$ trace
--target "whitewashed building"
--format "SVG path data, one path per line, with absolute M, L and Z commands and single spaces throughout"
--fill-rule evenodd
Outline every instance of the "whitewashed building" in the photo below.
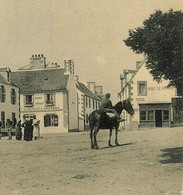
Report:
M 80 82 L 79 82 L 78 78 L 79 79 L 77 75 L 76 84 L 76 85 L 78 93 L 78 116 L 79 130 L 85 130 L 89 129 L 89 114 L 93 111 L 99 109 L 101 103 L 101 99 L 96 95 L 84 84 Z
M 176 89 L 173 87 L 169 88 L 165 87 L 168 85 L 168 81 L 163 80 L 163 81 L 159 83 L 153 80 L 153 78 L 145 66 L 145 63 L 141 62 L 137 62 L 136 66 L 136 70 L 124 70 L 123 73 L 120 77 L 121 81 L 121 90 L 119 94 L 120 100 L 127 99 L 125 98 L 130 98 L 135 112 L 136 113 L 132 116 L 127 115 L 125 111 L 121 116 L 127 120 L 122 124 L 122 128 L 129 129 L 135 129 L 147 127 L 162 127 L 171 126 L 171 122 L 173 121 L 172 100 L 173 97 L 176 97 Z
M 3 132 L 7 132 L 6 123 L 6 122 L 8 118 L 13 121 L 14 121 L 15 117 L 17 121 L 20 119 L 20 111 L 19 92 L 19 88 L 11 82 L 9 76 L 11 71 L 9 68 L 5 67 L 6 68 L 0 68 L 0 120 L 2 124 L 2 128 L 1 131 Z M 12 127 L 15 128 L 15 127 L 16 126 Z
M 20 109 L 22 122 L 26 118 L 35 118 L 40 120 L 40 127 L 41 133 L 60 133 L 72 131 L 78 131 L 79 128 L 78 123 L 78 116 L 77 91 L 75 82 L 74 71 L 74 64 L 71 60 L 67 61 L 64 61 L 64 68 L 60 68 L 60 66 L 56 63 L 46 63 L 46 58 L 42 55 L 33 55 L 30 59 L 30 64 L 19 69 L 18 71 L 10 73 L 10 78 L 16 85 L 20 87 Z

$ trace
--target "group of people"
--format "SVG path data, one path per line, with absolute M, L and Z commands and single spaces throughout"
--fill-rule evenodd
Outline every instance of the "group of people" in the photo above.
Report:
M 40 121 L 35 119 L 29 119 L 31 120 L 24 119 L 24 121 L 21 125 L 21 119 L 17 124 L 16 117 L 14 120 L 10 120 L 10 118 L 8 118 L 6 122 L 6 126 L 8 135 L 8 140 L 12 140 L 12 129 L 15 128 L 15 134 L 16 140 L 22 140 L 22 126 L 24 129 L 24 134 L 23 140 L 28 141 L 32 141 L 34 136 L 35 141 L 36 140 L 40 138 L 40 129 L 39 125 Z M 0 123 L 0 140 L 2 136 L 1 128 L 2 126 L 1 120 Z

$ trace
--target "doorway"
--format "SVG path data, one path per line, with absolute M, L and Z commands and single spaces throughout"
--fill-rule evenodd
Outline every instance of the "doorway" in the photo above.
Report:
M 155 113 L 155 123 L 156 127 L 162 127 L 162 110 L 156 110 Z

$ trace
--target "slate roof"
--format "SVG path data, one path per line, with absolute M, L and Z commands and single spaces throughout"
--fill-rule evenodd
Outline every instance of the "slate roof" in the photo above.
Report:
M 16 85 L 11 82 L 8 82 L 0 73 L 0 84 L 5 84 L 10 85 L 16 87 L 18 87 Z
M 9 85 L 8 81 L 0 74 L 0 83 L 4 84 L 8 84 Z
M 86 87 L 83 83 L 79 82 L 77 82 L 76 87 L 83 93 L 87 96 L 92 98 L 96 100 L 99 100 L 100 102 L 100 98 L 99 98 Z
M 23 71 L 11 72 L 10 75 L 11 81 L 15 84 L 20 88 L 20 93 L 36 93 L 48 91 L 61 91 L 66 90 L 68 79 L 69 76 L 68 75 L 64 75 L 64 69 L 48 69 L 43 70 L 27 71 Z

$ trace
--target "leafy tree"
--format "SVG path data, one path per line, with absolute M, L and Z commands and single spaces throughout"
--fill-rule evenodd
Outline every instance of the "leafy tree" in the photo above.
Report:
M 129 37 L 124 41 L 126 45 L 132 49 L 135 53 L 140 54 L 144 54 L 147 58 L 146 62 L 146 66 L 150 71 L 153 76 L 154 80 L 159 82 L 162 78 L 169 81 L 169 86 L 173 86 L 176 87 L 180 95 L 183 95 L 183 13 L 180 11 L 173 11 L 172 9 L 165 13 L 160 10 L 155 11 L 150 17 L 143 22 L 143 26 L 136 28 L 133 30 L 129 30 Z

